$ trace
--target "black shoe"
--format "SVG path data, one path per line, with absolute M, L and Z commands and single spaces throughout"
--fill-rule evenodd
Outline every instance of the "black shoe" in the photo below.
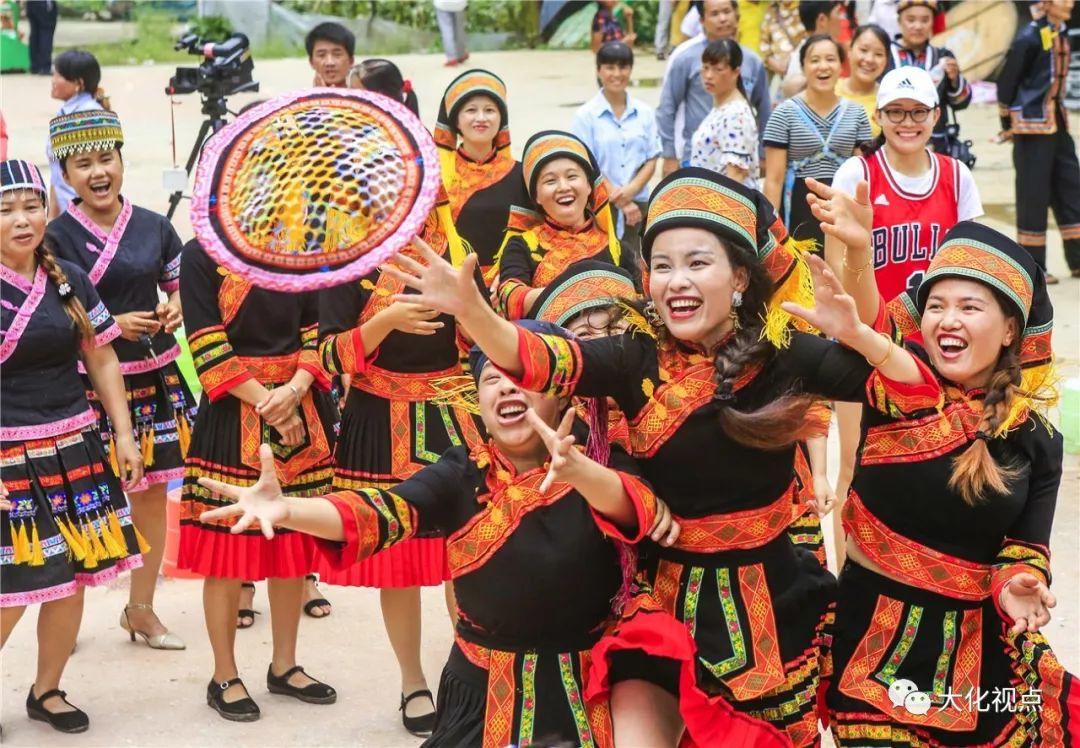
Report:
M 232 721 L 249 722 L 258 720 L 261 716 L 259 707 L 249 696 L 233 702 L 225 702 L 223 692 L 233 685 L 238 684 L 243 685 L 239 677 L 219 683 L 211 679 L 207 689 L 207 704 L 215 710 L 222 718 Z
M 273 675 L 272 665 L 268 667 L 267 678 L 267 688 L 271 693 L 290 696 L 307 703 L 318 704 L 332 704 L 336 702 L 337 695 L 335 689 L 328 685 L 317 680 L 303 687 L 297 687 L 288 683 L 288 679 L 297 672 L 307 675 L 301 666 L 294 666 L 280 676 Z
M 56 730 L 66 733 L 78 733 L 86 731 L 89 726 L 89 719 L 86 713 L 70 704 L 66 699 L 66 692 L 56 689 L 50 690 L 35 699 L 32 685 L 26 701 L 27 714 L 31 719 L 46 722 Z M 68 712 L 51 712 L 44 707 L 43 702 L 57 695 L 67 704 L 76 710 Z
M 434 703 L 433 695 L 429 689 L 423 689 L 414 692 L 408 696 L 402 695 L 399 709 L 402 713 L 402 721 L 406 730 L 418 737 L 428 737 L 432 734 L 436 720 L 436 711 L 417 717 L 410 717 L 406 715 L 405 710 L 409 702 L 416 698 L 426 697 Z

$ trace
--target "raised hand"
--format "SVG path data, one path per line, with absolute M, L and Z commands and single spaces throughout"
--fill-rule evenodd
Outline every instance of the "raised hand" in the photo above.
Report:
M 457 268 L 437 253 L 423 240 L 416 238 L 412 241 L 423 262 L 418 261 L 400 253 L 392 260 L 392 264 L 384 266 L 382 271 L 419 292 L 418 294 L 399 294 L 394 297 L 395 301 L 411 303 L 424 308 L 458 317 L 462 316 L 473 305 L 483 306 L 484 302 L 475 284 L 474 275 L 478 258 L 474 253 L 467 256 L 461 267 Z
M 792 302 L 784 302 L 781 307 L 791 314 L 803 319 L 826 335 L 842 342 L 853 340 L 862 327 L 854 299 L 844 292 L 842 285 L 824 261 L 817 255 L 808 255 L 807 260 L 812 274 L 815 296 L 815 308 L 806 308 Z
M 869 248 L 871 240 L 871 231 L 873 227 L 873 211 L 869 196 L 869 184 L 865 181 L 860 181 L 856 187 L 855 195 L 851 196 L 837 189 L 809 177 L 806 181 L 809 191 L 807 199 L 814 217 L 820 221 L 823 233 L 832 236 L 850 248 Z
M 1049 609 L 1056 606 L 1056 599 L 1043 582 L 1031 573 L 1021 573 L 1009 579 L 999 596 L 1000 607 L 1015 622 L 1009 632 L 1013 634 L 1034 633 L 1049 622 L 1051 617 Z
M 248 530 L 257 520 L 264 536 L 268 539 L 274 538 L 274 526 L 289 520 L 289 507 L 285 500 L 275 471 L 273 455 L 270 446 L 264 443 L 259 448 L 261 470 L 259 480 L 250 487 L 235 486 L 207 478 L 199 478 L 199 484 L 208 490 L 235 501 L 231 505 L 204 512 L 200 515 L 201 522 L 210 522 L 239 517 L 230 533 L 238 534 Z
M 575 416 L 575 409 L 568 408 L 557 428 L 553 429 L 539 417 L 533 409 L 529 408 L 526 412 L 526 420 L 543 441 L 551 456 L 548 472 L 539 488 L 541 492 L 547 491 L 555 481 L 569 482 L 569 476 L 578 460 L 587 459 L 574 448 L 575 437 L 570 434 Z

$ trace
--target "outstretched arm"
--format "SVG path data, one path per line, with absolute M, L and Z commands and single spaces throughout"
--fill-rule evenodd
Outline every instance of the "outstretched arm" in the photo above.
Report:
M 917 385 L 925 382 L 925 377 L 916 360 L 910 353 L 859 319 L 854 299 L 845 293 L 841 283 L 820 257 L 810 255 L 807 259 L 812 272 L 815 294 L 815 308 L 806 308 L 791 302 L 783 302 L 782 307 L 791 314 L 804 319 L 827 336 L 835 339 L 845 346 L 858 352 L 884 377 L 900 384 Z

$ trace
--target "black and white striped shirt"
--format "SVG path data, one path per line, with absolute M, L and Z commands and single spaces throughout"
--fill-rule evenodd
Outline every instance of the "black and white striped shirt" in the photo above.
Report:
M 871 139 L 872 133 L 864 107 L 842 100 L 824 119 L 816 113 L 799 97 L 794 97 L 781 103 L 771 115 L 764 132 L 763 143 L 766 148 L 773 147 L 787 150 L 789 165 L 804 159 L 811 159 L 795 169 L 797 178 L 831 179 L 841 163 L 853 154 L 857 144 Z M 811 158 L 822 151 L 822 144 L 827 139 L 829 143 L 829 148 L 838 158 Z M 815 125 L 812 131 L 807 120 Z

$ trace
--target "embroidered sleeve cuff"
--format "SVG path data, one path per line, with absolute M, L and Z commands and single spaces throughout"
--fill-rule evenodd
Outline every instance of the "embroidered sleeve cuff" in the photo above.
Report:
M 110 343 L 117 338 L 121 336 L 121 330 L 118 324 L 114 322 L 96 333 L 93 343 L 94 347 L 100 347 Z
M 334 569 L 344 569 L 370 556 L 375 550 L 377 538 L 377 527 L 373 532 L 371 526 L 377 523 L 372 509 L 358 493 L 347 491 L 329 493 L 326 497 L 334 506 L 341 518 L 345 537 L 343 541 L 316 539 L 316 546 L 321 554 Z
M 825 402 L 816 402 L 808 409 L 807 416 L 808 436 L 813 437 L 827 437 L 828 435 L 831 421 L 832 411 Z
M 879 315 L 873 326 L 876 331 L 887 333 L 898 344 L 905 338 L 912 337 L 920 331 L 918 312 L 914 307 L 910 297 L 907 293 L 903 293 L 886 303 L 882 301 L 879 305 Z
M 525 301 L 530 287 L 518 280 L 509 280 L 502 283 L 499 287 L 497 297 L 498 311 L 508 320 L 517 320 L 525 317 Z
M 300 352 L 298 360 L 298 368 L 308 372 L 314 377 L 314 385 L 319 389 L 325 392 L 330 391 L 332 384 L 329 376 L 322 366 L 318 352 L 310 349 L 305 349 Z
M 537 392 L 543 392 L 560 397 L 572 394 L 579 379 L 581 354 L 577 343 L 557 336 L 537 334 L 519 327 L 518 332 L 518 350 L 523 372 L 518 378 L 508 372 L 504 372 L 516 384 L 526 390 Z
M 919 411 L 931 409 L 940 409 L 943 403 L 944 393 L 935 376 L 928 366 L 919 359 L 914 358 L 924 380 L 920 383 L 912 385 L 896 382 L 885 377 L 876 369 L 871 374 L 867 381 L 867 401 L 871 406 L 888 415 L 899 417 L 910 415 Z
M 656 518 L 657 508 L 656 495 L 642 480 L 622 472 L 617 472 L 626 494 L 634 508 L 635 522 L 629 532 L 615 524 L 608 518 L 598 512 L 590 506 L 590 510 L 597 526 L 606 536 L 631 544 L 635 544 L 643 540 L 652 528 Z
M 378 355 L 378 347 L 369 356 L 365 353 L 360 329 L 359 325 L 351 330 L 326 337 L 321 343 L 319 348 L 322 368 L 331 375 L 338 374 L 357 374 L 365 372 Z
M 234 359 L 220 366 L 204 371 L 199 371 L 199 380 L 211 402 L 216 402 L 229 395 L 230 391 L 253 377 L 246 367 Z
M 1024 573 L 1032 574 L 1049 586 L 1049 581 L 1040 569 L 1026 564 L 1016 563 L 1001 569 L 995 569 L 991 579 L 991 597 L 995 608 L 1000 617 L 1010 626 L 1016 622 L 1001 606 L 1001 593 L 1012 578 Z

